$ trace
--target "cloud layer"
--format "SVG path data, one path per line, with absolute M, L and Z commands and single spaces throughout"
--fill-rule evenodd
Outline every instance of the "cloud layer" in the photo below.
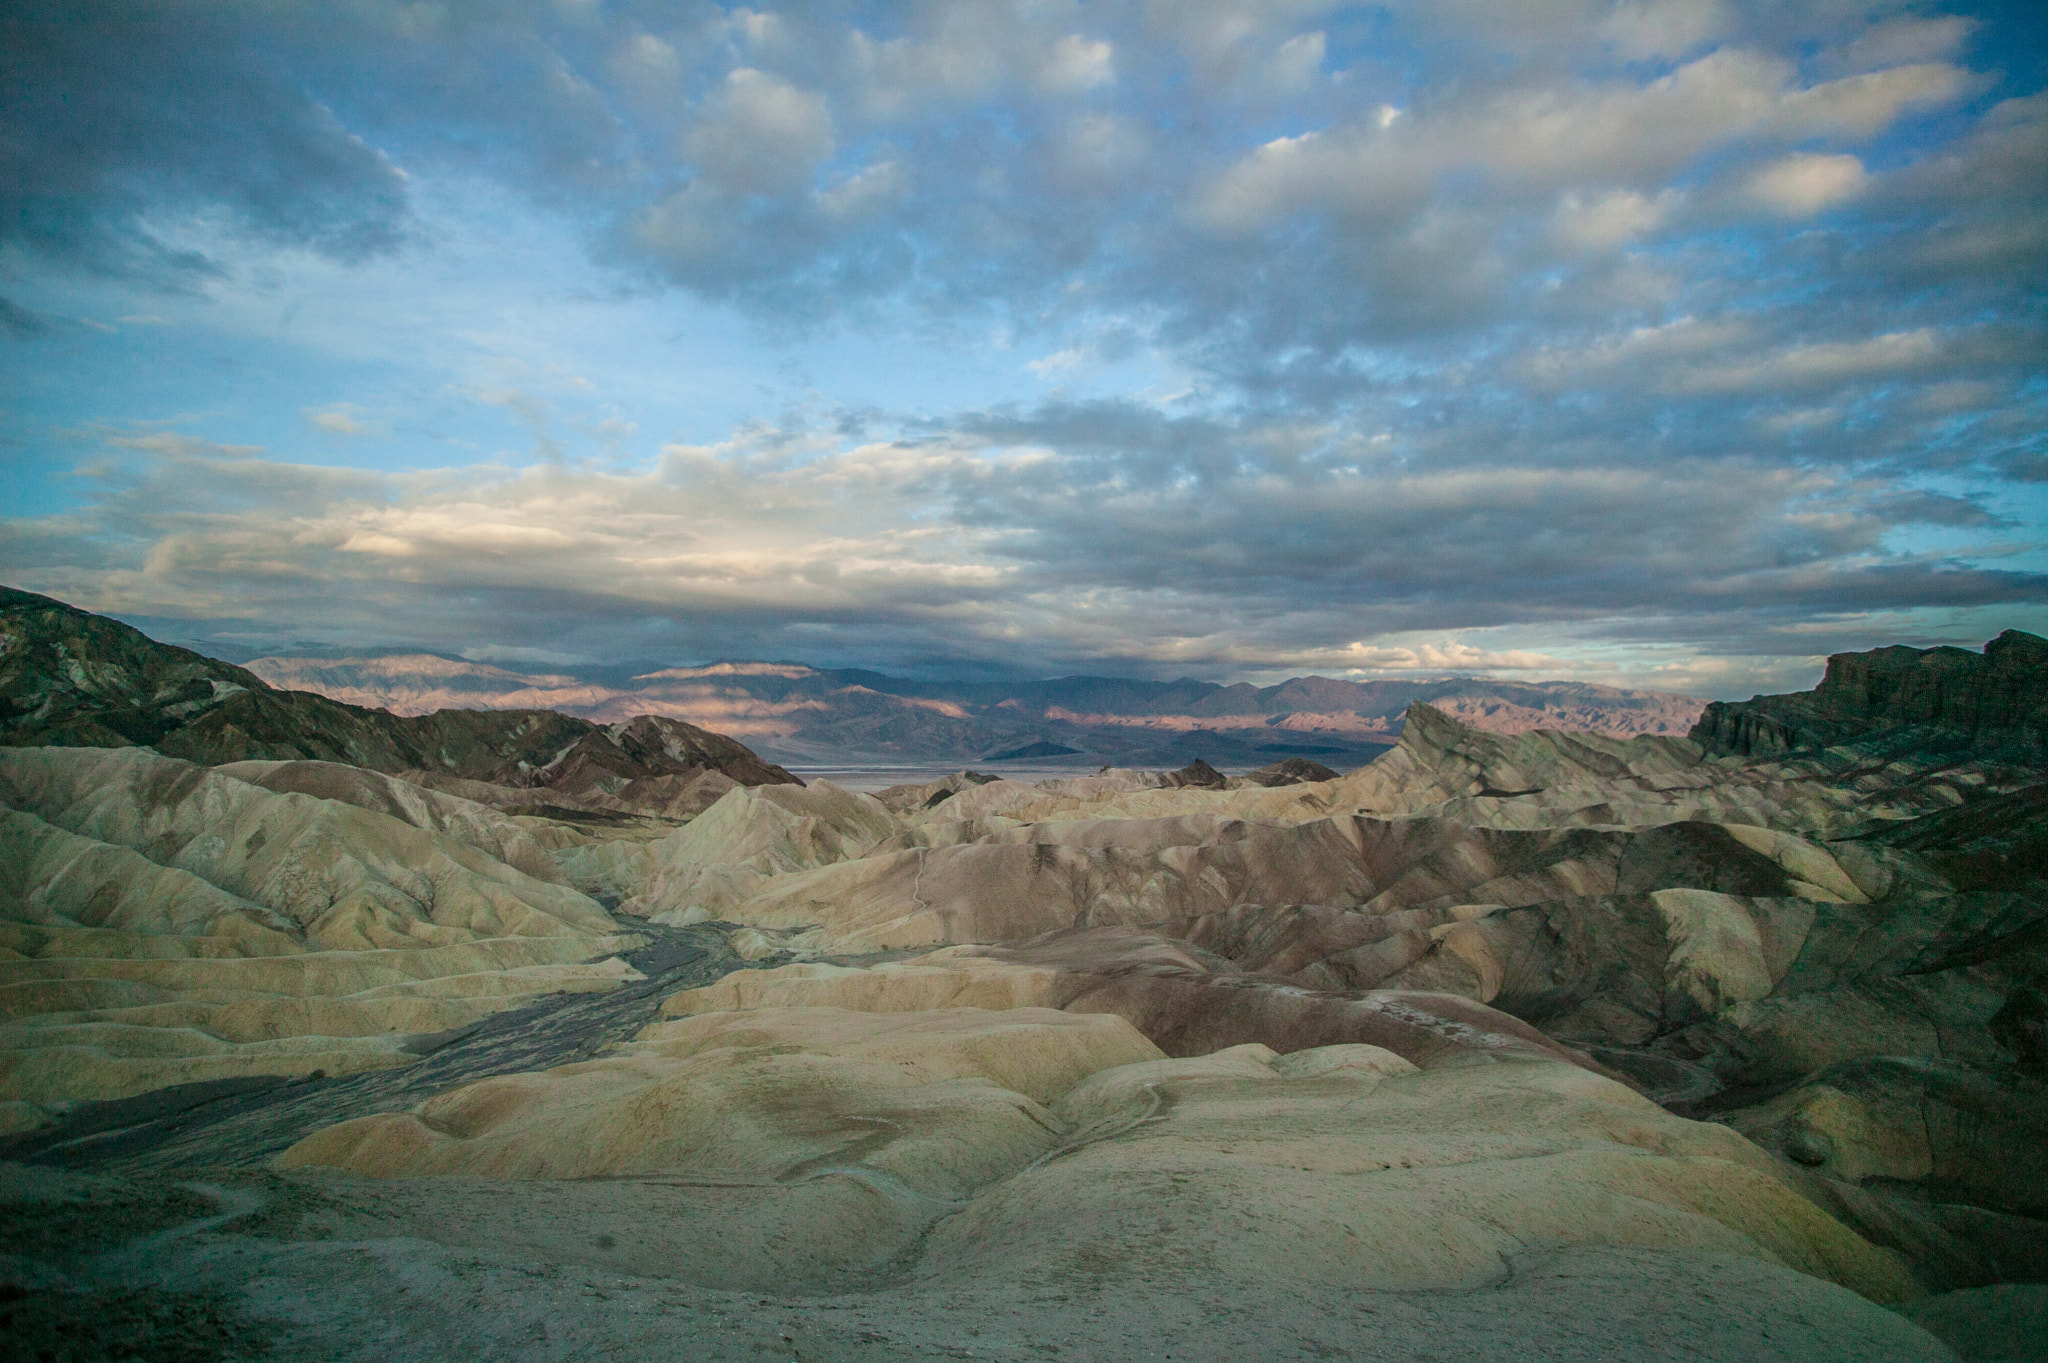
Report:
M 1532 1 L 1366 8 L 1307 3 L 791 7 L 566 3 L 101 3 L 15 7 L 0 34 L 7 212 L 0 215 L 0 325 L 35 382 L 8 406 L 24 474 L 39 486 L 0 538 L 7 579 L 99 608 L 262 635 L 611 657 L 792 657 L 822 662 L 1251 674 L 1308 669 L 1546 671 L 1734 692 L 1795 677 L 1825 650 L 2048 624 L 2048 462 L 2041 279 L 2048 278 L 2048 104 L 2018 10 L 1902 4 Z M 711 308 L 749 330 L 730 431 L 682 437 L 655 395 L 676 376 L 645 349 L 604 348 L 605 318 L 701 331 Z M 140 375 L 200 344 L 270 382 L 151 397 Z M 579 279 L 577 336 L 515 322 L 515 303 L 550 275 Z M 303 296 L 331 300 L 309 335 L 286 331 Z M 347 297 L 349 279 L 380 282 L 383 314 Z M 269 307 L 275 336 L 238 321 Z

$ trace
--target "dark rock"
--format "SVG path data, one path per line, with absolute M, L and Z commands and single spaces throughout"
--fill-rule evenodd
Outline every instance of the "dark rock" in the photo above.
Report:
M 642 779 L 717 771 L 744 785 L 802 783 L 734 740 L 667 717 L 641 716 L 610 726 L 542 710 L 444 710 L 411 718 L 351 705 L 309 692 L 275 690 L 246 670 L 152 640 L 128 626 L 35 594 L 0 587 L 0 746 L 147 747 L 206 766 L 251 759 L 335 761 L 386 773 L 425 771 L 504 786 L 616 795 Z
M 1830 657 L 1823 681 L 1811 692 L 1755 697 L 1746 702 L 1716 702 L 1709 705 L 1689 735 L 1711 751 L 1765 757 L 1801 748 L 1847 743 L 1888 734 L 1921 746 L 2011 750 L 2037 758 L 2048 753 L 2048 639 L 2011 629 L 1988 643 L 1981 654 L 1954 647 L 1923 649 L 1900 646 Z
M 1990 1019 L 1989 1028 L 1994 1041 L 2014 1055 L 2022 1069 L 2038 1074 L 2048 1074 L 2048 992 L 2039 981 L 2027 981 L 2017 985 L 2009 992 L 2002 1009 Z
M 1826 1134 L 1803 1127 L 1795 1127 L 1784 1134 L 1781 1147 L 1786 1157 L 1803 1166 L 1814 1167 L 1823 1165 L 1832 1157 L 1834 1149 L 1833 1141 Z
M 2009 792 L 1981 795 L 1956 808 L 1890 824 L 1865 836 L 1865 841 L 1922 854 L 1962 890 L 2014 888 L 2030 880 L 2048 878 L 2048 782 Z
M 1297 756 L 1284 759 L 1248 773 L 1243 779 L 1249 783 L 1265 787 L 1275 787 L 1336 779 L 1342 774 L 1313 760 Z
M 1225 776 L 1199 757 L 1186 766 L 1165 775 L 1163 785 L 1170 787 L 1184 787 L 1222 789 L 1228 784 Z

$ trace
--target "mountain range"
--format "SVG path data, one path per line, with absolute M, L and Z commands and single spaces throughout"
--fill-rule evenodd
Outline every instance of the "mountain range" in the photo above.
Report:
M 1511 735 L 1539 728 L 1597 731 L 1617 736 L 1686 734 L 1707 702 L 1673 693 L 1564 682 L 1531 683 L 1472 678 L 1354 681 L 1307 675 L 1264 687 L 1183 679 L 1163 682 L 1086 676 L 1015 682 L 909 680 L 862 669 L 826 669 L 788 662 L 731 662 L 658 669 L 614 680 L 559 673 L 527 673 L 428 653 L 373 657 L 264 657 L 246 667 L 274 687 L 314 692 L 348 703 L 414 716 L 446 709 L 548 709 L 608 724 L 644 714 L 672 717 L 742 739 L 770 761 L 809 764 L 851 761 L 975 761 L 1073 758 L 1122 765 L 1179 765 L 1199 756 L 1215 763 L 1260 766 L 1288 756 L 1313 756 L 1340 767 L 1370 760 L 1398 740 L 1407 706 L 1424 702 L 1474 728 Z

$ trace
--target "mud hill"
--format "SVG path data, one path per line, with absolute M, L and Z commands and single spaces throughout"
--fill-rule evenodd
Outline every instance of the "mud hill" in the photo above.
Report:
M 303 1358 L 1188 1357 L 1878 1359 L 2037 1357 L 2048 1282 L 2048 861 L 2041 853 L 2043 763 L 2024 740 L 2028 702 L 1945 697 L 1931 712 L 1905 684 L 1800 700 L 1848 729 L 1745 754 L 1677 736 L 1488 732 L 1414 704 L 1392 751 L 1350 772 L 1284 763 L 1251 779 L 1118 768 L 1029 784 L 975 772 L 864 796 L 821 783 L 734 785 L 707 806 L 613 820 L 469 798 L 459 778 L 302 760 L 195 763 L 138 745 L 0 748 L 0 1110 L 7 1328 L 31 1340 L 126 1330 L 163 1354 L 190 1344 Z M 1949 672 L 2003 678 L 2011 634 Z M 81 688 L 30 676 L 21 695 Z

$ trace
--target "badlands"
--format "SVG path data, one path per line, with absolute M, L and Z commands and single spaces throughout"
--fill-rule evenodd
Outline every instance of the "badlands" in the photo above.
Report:
M 19 1358 L 622 1359 L 2030 1359 L 2048 1352 L 2048 641 L 2011 631 L 1985 647 L 1837 656 L 1816 692 L 1709 707 L 1690 737 L 1482 732 L 1418 704 L 1385 757 L 1341 775 L 1297 759 L 1246 776 L 1116 769 L 1028 784 L 970 774 L 867 794 L 798 781 L 729 740 L 669 718 L 597 723 L 528 710 L 398 716 L 292 691 L 38 596 L 0 597 L 0 1131 L 0 1331 Z

